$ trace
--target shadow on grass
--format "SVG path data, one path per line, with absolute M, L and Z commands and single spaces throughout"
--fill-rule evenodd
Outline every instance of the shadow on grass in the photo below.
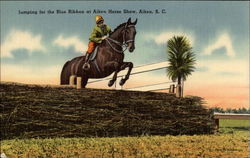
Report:
M 225 128 L 230 128 L 236 130 L 245 131 L 249 131 L 250 129 L 250 127 L 227 127 Z
M 229 134 L 241 132 L 247 133 L 250 129 L 250 127 L 221 127 L 220 129 L 220 133 Z

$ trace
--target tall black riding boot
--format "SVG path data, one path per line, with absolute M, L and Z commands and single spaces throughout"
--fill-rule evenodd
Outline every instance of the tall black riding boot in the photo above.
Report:
M 85 62 L 83 66 L 84 71 L 85 70 L 89 70 L 90 68 L 89 60 L 90 56 L 90 53 L 86 52 L 85 61 Z

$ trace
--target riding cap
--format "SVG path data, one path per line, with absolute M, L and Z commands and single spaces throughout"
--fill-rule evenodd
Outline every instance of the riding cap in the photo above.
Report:
M 98 14 L 95 18 L 96 22 L 97 25 L 100 21 L 104 21 L 103 17 L 99 15 Z

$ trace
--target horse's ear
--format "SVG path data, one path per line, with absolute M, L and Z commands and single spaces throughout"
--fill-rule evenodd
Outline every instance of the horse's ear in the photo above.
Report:
M 128 25 L 128 21 L 125 26 L 125 30 L 126 29 Z
M 129 18 L 127 22 L 127 24 L 131 24 L 131 18 Z
M 131 24 L 136 25 L 137 23 L 137 19 Z

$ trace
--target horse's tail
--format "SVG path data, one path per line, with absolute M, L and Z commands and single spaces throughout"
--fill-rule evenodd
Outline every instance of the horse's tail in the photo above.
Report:
M 64 65 L 61 72 L 60 80 L 60 84 L 62 85 L 69 84 L 69 73 L 70 73 L 68 69 L 68 64 L 69 66 L 70 61 L 67 61 Z

